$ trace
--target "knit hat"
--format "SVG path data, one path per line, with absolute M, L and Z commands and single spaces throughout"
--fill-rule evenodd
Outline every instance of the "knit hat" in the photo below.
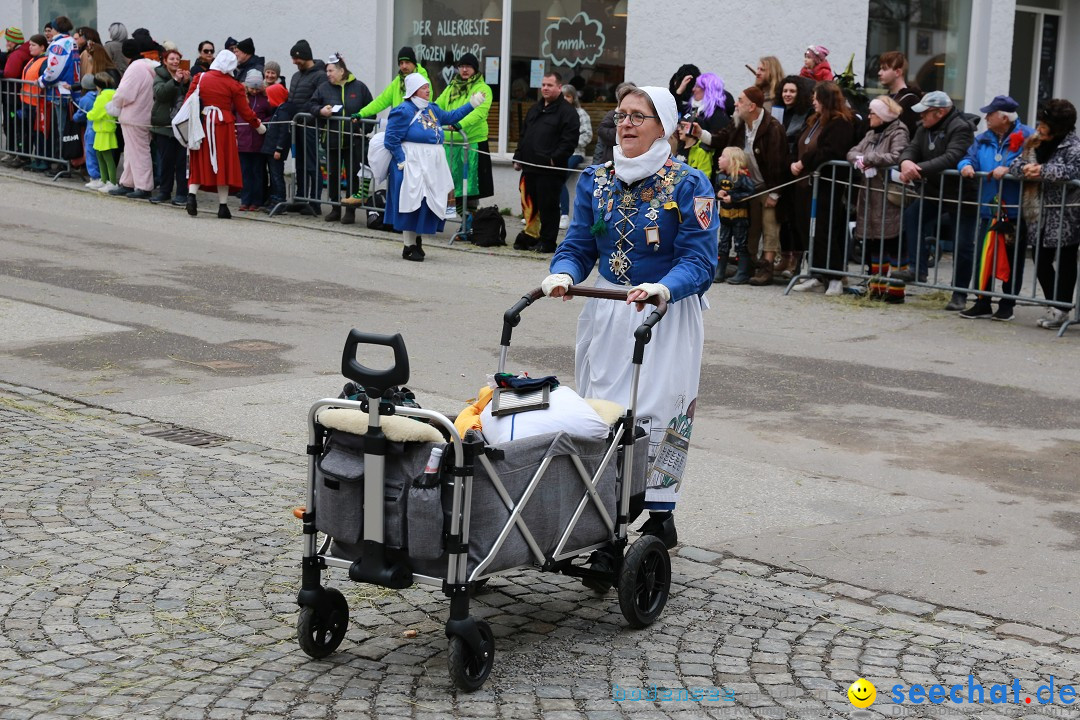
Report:
M 236 49 L 237 49 L 249 55 L 254 55 L 255 51 L 255 47 L 252 38 L 249 37 L 236 43 Z
M 281 68 L 280 64 L 275 61 L 266 61 L 264 65 L 264 72 L 275 72 L 279 77 L 281 74 Z
M 170 40 L 166 40 L 161 43 L 161 45 L 164 51 L 169 52 L 178 50 L 176 43 Z
M 80 83 L 83 90 L 88 92 L 94 90 L 96 86 L 95 87 L 94 74 L 87 74 L 82 76 Z
M 287 99 L 289 94 L 287 88 L 282 84 L 279 83 L 268 86 L 266 90 L 266 94 L 270 105 L 275 108 L 284 103 Z
M 743 90 L 743 95 L 751 102 L 760 108 L 764 106 L 765 98 L 761 89 L 755 86 L 751 86 Z
M 20 28 L 12 26 L 7 28 L 4 32 L 4 37 L 5 41 L 17 44 L 22 44 L 24 41 L 24 36 Z
M 139 41 L 133 38 L 128 39 L 123 41 L 121 47 L 122 55 L 129 60 L 133 60 L 138 59 L 141 55 Z
M 253 68 L 247 71 L 243 80 L 243 86 L 251 88 L 260 88 L 264 86 L 264 79 L 262 73 L 257 69 Z
M 469 66 L 473 68 L 474 72 L 479 73 L 480 71 L 479 61 L 475 55 L 471 53 L 465 53 L 459 58 L 455 64 L 456 67 Z
M 890 109 L 889 105 L 881 98 L 876 98 L 869 103 L 869 109 L 886 123 L 893 122 L 900 114 Z
M 829 54 L 829 50 L 822 45 L 809 45 L 807 51 L 814 55 L 820 60 L 824 60 Z
M 311 47 L 307 40 L 301 39 L 290 49 L 290 56 L 295 59 L 300 59 L 305 61 L 309 61 L 313 60 L 313 55 Z
M 231 50 L 238 45 L 237 41 L 233 36 L 228 36 L 223 46 L 224 49 Z
M 412 47 L 404 46 L 399 51 L 397 55 L 398 61 L 405 60 L 414 64 L 418 64 L 415 53 Z

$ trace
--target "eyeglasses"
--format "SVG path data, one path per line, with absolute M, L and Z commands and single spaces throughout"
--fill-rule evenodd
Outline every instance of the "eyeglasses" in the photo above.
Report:
M 202 54 L 213 54 L 214 50 L 211 48 L 207 49 L 204 49 L 200 50 L 201 55 Z
M 629 114 L 621 112 L 616 112 L 613 117 L 615 124 L 619 125 L 625 120 L 629 118 L 631 125 L 637 127 L 642 125 L 646 119 L 659 119 L 659 116 L 655 115 L 646 115 L 640 112 L 634 112 Z

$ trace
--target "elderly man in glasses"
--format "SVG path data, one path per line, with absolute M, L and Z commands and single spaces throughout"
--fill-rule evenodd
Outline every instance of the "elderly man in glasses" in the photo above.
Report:
M 578 114 L 562 95 L 562 76 L 554 71 L 542 77 L 541 99 L 527 112 L 517 150 L 514 155 L 514 167 L 522 172 L 519 187 L 526 226 L 513 243 L 515 249 L 551 253 L 555 251 L 559 227 L 561 190 L 566 178 L 567 162 L 577 147 L 580 125 Z

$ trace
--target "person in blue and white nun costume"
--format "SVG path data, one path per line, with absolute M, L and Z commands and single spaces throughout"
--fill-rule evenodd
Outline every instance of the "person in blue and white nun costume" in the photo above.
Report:
M 665 87 L 626 88 L 620 95 L 615 117 L 618 143 L 612 162 L 588 167 L 578 182 L 572 223 L 552 259 L 549 276 L 541 284 L 545 295 L 561 298 L 571 284 L 583 282 L 598 264 L 597 288 L 630 289 L 625 303 L 588 299 L 578 321 L 575 366 L 578 391 L 583 397 L 628 402 L 631 390 L 633 333 L 644 318 L 641 301 L 656 295 L 670 302 L 668 313 L 656 327 L 644 356 L 638 395 L 637 423 L 650 433 L 650 456 L 645 503 L 651 515 L 639 531 L 660 537 L 670 549 L 678 542 L 673 517 L 695 413 L 704 337 L 702 311 L 708 307 L 704 294 L 712 283 L 717 264 L 717 207 L 713 188 L 703 172 L 671 159 L 668 139 L 677 127 L 678 115 L 675 99 Z
M 444 137 L 443 126 L 456 124 L 484 102 L 484 95 L 479 92 L 470 97 L 469 103 L 451 111 L 447 111 L 430 102 L 431 90 L 428 79 L 418 73 L 412 73 L 404 78 L 404 101 L 390 111 L 385 130 L 384 147 L 391 155 L 384 223 L 404 234 L 403 260 L 424 261 L 421 236 L 442 231 L 445 219 L 448 195 L 455 189 L 442 144 Z

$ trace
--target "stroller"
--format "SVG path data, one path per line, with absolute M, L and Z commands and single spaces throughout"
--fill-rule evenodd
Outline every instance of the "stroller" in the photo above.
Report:
M 521 438 L 492 447 L 474 429 L 461 436 L 450 419 L 438 412 L 394 403 L 395 389 L 409 381 L 409 362 L 402 335 L 382 336 L 351 330 L 343 351 L 342 373 L 362 389 L 361 400 L 323 399 L 313 404 L 308 414 L 309 464 L 306 506 L 293 511 L 303 523 L 302 585 L 299 594 L 298 643 L 313 658 L 325 658 L 339 646 L 348 628 L 349 607 L 342 592 L 322 585 L 322 573 L 330 568 L 346 569 L 351 580 L 400 590 L 417 583 L 440 587 L 451 601 L 446 626 L 449 674 L 457 687 L 470 693 L 482 687 L 494 665 L 494 636 L 486 621 L 470 616 L 469 605 L 474 592 L 496 573 L 526 566 L 579 578 L 586 587 L 603 595 L 615 585 L 622 613 L 632 628 L 652 625 L 666 605 L 671 583 L 670 557 L 662 539 L 645 534 L 628 547 L 628 526 L 643 508 L 649 436 L 635 424 L 637 390 L 644 349 L 668 307 L 662 299 L 635 332 L 632 384 L 628 407 L 598 404 L 611 428 L 605 441 L 560 432 Z M 504 313 L 498 371 L 504 371 L 512 333 L 525 309 L 544 295 L 536 288 Z M 365 345 L 392 348 L 395 364 L 387 370 L 372 370 L 357 361 L 357 351 Z M 626 292 L 572 285 L 567 294 L 626 302 Z

